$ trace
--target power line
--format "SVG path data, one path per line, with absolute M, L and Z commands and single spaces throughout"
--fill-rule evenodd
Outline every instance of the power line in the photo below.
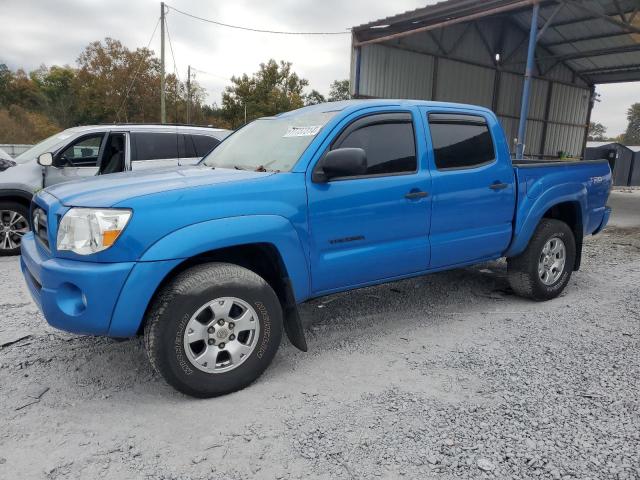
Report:
M 117 112 L 116 113 L 116 117 L 119 122 L 120 120 L 119 114 L 126 102 L 144 61 L 146 55 L 142 54 L 140 61 L 130 84 L 125 94 L 125 97 Z M 150 39 L 147 45 L 146 50 L 148 51 L 152 42 L 160 22 L 160 18 L 159 17 L 154 28 Z
M 178 9 L 167 4 L 165 4 L 169 9 L 186 16 L 202 21 L 224 27 L 241 30 L 261 33 L 285 35 L 344 35 L 351 34 L 351 30 L 344 31 L 322 32 L 303 32 L 281 31 L 262 29 L 229 24 L 201 17 Z
M 226 77 L 202 70 L 191 65 L 191 69 L 196 72 L 207 75 L 220 80 L 223 81 L 228 82 L 230 79 L 230 77 Z

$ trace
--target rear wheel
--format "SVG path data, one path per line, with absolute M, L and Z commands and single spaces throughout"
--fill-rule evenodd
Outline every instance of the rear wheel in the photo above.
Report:
M 29 231 L 28 210 L 24 205 L 14 202 L 0 202 L 0 256 L 12 256 L 20 254 L 20 246 L 23 235 Z
M 563 290 L 569 282 L 575 261 L 576 250 L 574 234 L 567 224 L 558 220 L 545 218 L 541 220 L 526 250 L 517 257 L 508 258 L 508 277 L 512 288 L 519 295 L 537 300 L 547 300 L 557 297 Z
M 148 355 L 153 366 L 173 387 L 186 394 L 198 397 L 212 397 L 232 392 L 244 388 L 261 375 L 273 359 L 281 341 L 283 323 L 281 306 L 274 291 L 262 278 L 250 270 L 232 264 L 212 263 L 194 267 L 178 275 L 157 297 L 149 313 L 145 329 L 145 342 Z

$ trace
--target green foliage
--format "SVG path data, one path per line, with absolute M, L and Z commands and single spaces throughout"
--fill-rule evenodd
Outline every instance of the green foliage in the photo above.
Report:
M 0 63 L 0 143 L 34 143 L 60 130 L 71 126 L 96 123 L 131 122 L 158 122 L 160 115 L 159 101 L 160 95 L 160 62 L 151 50 L 144 48 L 130 50 L 117 40 L 107 38 L 102 42 L 94 42 L 87 46 L 77 59 L 77 67 L 65 66 L 40 67 L 28 74 L 21 69 L 14 72 Z M 166 98 L 167 118 L 168 122 L 185 122 L 187 96 L 185 84 L 177 79 L 175 75 L 169 73 L 166 77 Z M 202 105 L 205 99 L 205 92 L 198 83 L 192 81 L 192 121 L 204 123 L 208 120 L 203 113 Z
M 624 135 L 624 140 L 625 144 L 630 145 L 640 145 L 640 103 L 635 103 L 629 107 L 627 114 L 627 118 L 629 122 L 627 129 Z
M 323 103 L 327 101 L 323 95 L 319 92 L 314 89 L 309 93 L 303 96 L 305 106 L 319 104 L 319 103 Z
M 238 77 L 234 76 L 231 79 L 232 85 L 225 88 L 222 97 L 222 115 L 234 128 L 244 124 L 246 107 L 247 122 L 259 117 L 270 116 L 304 106 L 303 89 L 308 85 L 308 81 L 299 77 L 291 68 L 292 63 L 282 61 L 278 63 L 272 59 L 265 63 L 260 64 L 260 70 L 249 77 L 246 73 Z
M 335 80 L 331 85 L 329 94 L 328 101 L 334 101 L 347 100 L 351 99 L 350 88 L 350 84 L 348 79 L 343 80 Z
M 589 125 L 588 136 L 588 141 L 607 141 L 606 132 L 607 128 L 603 125 L 592 121 Z
M 90 43 L 78 57 L 75 66 L 42 66 L 29 73 L 21 69 L 12 72 L 5 64 L 0 64 L 0 143 L 34 143 L 62 129 L 78 125 L 121 122 L 158 122 L 160 117 L 160 60 L 147 48 L 129 49 L 118 40 L 108 38 Z M 292 63 L 270 59 L 251 75 L 234 76 L 223 94 L 221 107 L 205 104 L 206 92 L 195 80 L 191 81 L 191 123 L 227 128 L 236 128 L 246 121 L 326 101 L 325 97 L 316 90 L 304 93 L 309 82 L 292 71 Z M 168 122 L 185 122 L 188 98 L 186 84 L 170 73 L 166 78 L 166 106 Z M 336 80 L 331 85 L 329 101 L 350 99 L 349 80 Z

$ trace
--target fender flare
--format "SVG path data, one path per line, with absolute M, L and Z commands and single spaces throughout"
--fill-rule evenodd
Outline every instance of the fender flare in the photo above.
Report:
M 284 279 L 286 290 L 286 298 L 283 305 L 283 317 L 285 330 L 292 344 L 303 351 L 307 351 L 307 345 L 297 305 L 310 295 L 310 276 L 306 254 L 295 229 L 289 220 L 281 216 L 273 215 L 252 215 L 248 216 L 227 217 L 191 225 L 172 232 L 156 242 L 141 255 L 140 262 L 146 263 L 153 262 L 182 261 L 211 251 L 229 247 L 260 243 L 274 245 L 286 270 Z M 157 279 L 158 286 L 163 279 Z
M 584 220 L 587 216 L 586 205 L 587 191 L 585 186 L 580 183 L 566 183 L 549 188 L 540 197 L 532 198 L 525 195 L 518 209 L 512 242 L 505 253 L 506 257 L 517 256 L 525 250 L 534 232 L 544 215 L 550 208 L 563 203 L 575 203 L 579 204 L 578 213 L 578 220 L 582 230 L 580 233 L 584 236 Z M 576 238 L 576 243 L 580 239 Z

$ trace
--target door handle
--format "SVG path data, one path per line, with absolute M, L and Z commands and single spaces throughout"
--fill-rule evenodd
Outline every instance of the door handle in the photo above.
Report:
M 491 184 L 489 188 L 495 191 L 504 189 L 508 187 L 509 186 L 508 184 L 496 181 L 492 184 Z
M 412 191 L 406 194 L 405 193 L 405 198 L 410 199 L 410 200 L 423 198 L 428 196 L 428 192 L 424 191 Z

